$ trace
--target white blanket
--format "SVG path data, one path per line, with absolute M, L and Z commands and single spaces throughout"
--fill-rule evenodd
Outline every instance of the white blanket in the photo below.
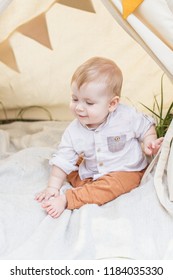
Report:
M 166 173 L 168 159 L 170 158 L 170 148 L 164 149 L 164 145 L 160 155 L 153 168 L 146 177 L 138 188 L 102 206 L 98 206 L 94 204 L 89 205 L 85 205 L 79 209 L 73 210 L 65 210 L 58 219 L 54 219 L 47 215 L 46 213 L 34 199 L 34 194 L 43 189 L 46 185 L 49 173 L 49 169 L 48 160 L 53 152 L 67 123 L 63 122 L 35 122 L 29 123 L 23 122 L 18 122 L 0 126 L 0 259 L 7 259 L 92 259 L 113 259 L 117 258 L 138 259 L 173 259 L 173 202 L 170 201 L 167 184 L 167 177 Z M 172 126 L 170 127 L 168 140 L 166 142 L 167 148 L 170 143 L 173 130 Z M 169 161 L 169 171 L 171 165 Z

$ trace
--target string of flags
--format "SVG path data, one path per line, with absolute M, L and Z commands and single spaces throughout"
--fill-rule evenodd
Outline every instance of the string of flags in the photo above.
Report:
M 2 42 L 0 44 L 0 61 L 5 64 L 12 69 L 18 72 L 20 72 L 17 63 L 13 49 L 10 43 L 10 38 L 14 33 L 15 32 L 19 32 L 25 36 L 26 36 L 36 41 L 46 47 L 52 50 L 51 41 L 50 43 L 49 33 L 46 20 L 46 14 L 47 11 L 33 18 L 32 19 L 16 28 L 9 36 L 9 37 Z M 95 13 L 95 10 L 93 5 L 92 0 L 55 0 L 51 6 L 55 4 L 59 4 L 63 5 L 86 12 Z M 122 0 L 123 10 L 123 17 L 125 18 L 137 8 L 143 1 L 144 0 Z

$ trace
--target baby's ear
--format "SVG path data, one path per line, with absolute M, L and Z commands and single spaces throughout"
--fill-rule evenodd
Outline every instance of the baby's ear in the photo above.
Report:
M 109 112 L 113 112 L 115 110 L 119 103 L 119 96 L 116 96 L 112 98 L 109 105 Z

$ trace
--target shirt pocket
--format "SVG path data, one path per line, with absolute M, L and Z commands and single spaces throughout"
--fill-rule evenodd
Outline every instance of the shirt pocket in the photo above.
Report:
M 108 149 L 110 152 L 116 152 L 121 151 L 124 147 L 126 143 L 126 135 L 118 135 L 116 136 L 111 136 L 107 137 L 107 141 Z

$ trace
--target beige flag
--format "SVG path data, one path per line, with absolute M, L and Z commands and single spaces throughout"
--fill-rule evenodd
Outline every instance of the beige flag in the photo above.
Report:
M 50 49 L 52 49 L 46 20 L 46 15 L 44 14 L 48 11 L 46 10 L 45 12 L 40 14 L 40 15 L 33 18 L 27 22 L 21 25 L 12 32 L 11 34 L 13 34 L 13 32 L 17 31 L 30 38 L 38 42 L 46 47 Z M 9 42 L 9 38 L 1 43 L 0 44 L 0 61 L 2 62 L 14 70 L 19 72 L 18 66 L 15 57 L 13 50 Z M 91 0 L 56 0 L 52 2 L 52 4 L 57 3 L 70 7 L 81 10 L 93 13 L 95 13 L 95 11 Z
M 50 49 L 52 49 L 52 47 L 50 41 L 49 36 L 46 19 L 45 17 L 45 13 L 42 13 L 42 14 L 36 17 L 24 24 L 17 28 L 18 31 L 24 35 L 31 38 L 36 41 Z
M 10 44 L 8 39 L 7 39 L 1 43 L 0 44 L 0 61 L 7 65 L 9 67 L 18 72 L 19 72 L 18 66 L 17 64 L 13 50 Z
M 95 13 L 95 11 L 91 0 L 57 0 L 57 3 L 61 4 L 74 8 L 89 12 Z

